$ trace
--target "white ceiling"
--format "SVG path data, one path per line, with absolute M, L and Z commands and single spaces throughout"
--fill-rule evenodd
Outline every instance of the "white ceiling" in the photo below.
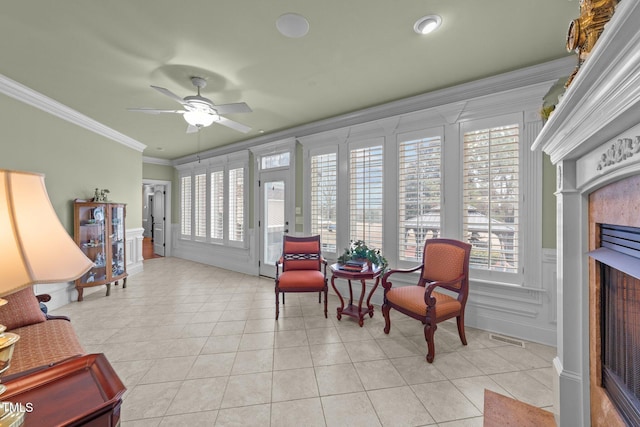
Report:
M 194 0 L 173 1 L 163 0 L 65 0 L 61 1 L 4 1 L 0 10 L 0 73 L 147 145 L 144 156 L 171 159 L 268 134 L 350 112 L 567 56 L 564 41 L 569 21 L 579 15 L 579 0 L 240 0 L 228 1 Z M 178 104 L 148 86 L 162 86 L 183 97 L 195 93 L 189 77 L 202 76 L 209 82 L 203 94 L 218 104 L 245 101 L 254 112 L 226 116 L 254 128 L 247 135 L 215 124 L 197 134 L 185 134 L 186 124 L 180 114 L 150 115 L 126 111 L 128 107 L 181 108 Z M 276 29 L 275 20 L 288 11 L 306 16 L 311 29 L 304 38 L 283 37 Z M 441 15 L 444 23 L 437 32 L 427 36 L 414 34 L 413 25 L 418 18 L 433 13 Z M 0 94 L 0 104 L 10 100 Z

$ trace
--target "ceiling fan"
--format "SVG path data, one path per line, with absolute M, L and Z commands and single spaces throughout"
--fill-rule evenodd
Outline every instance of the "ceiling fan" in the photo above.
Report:
M 215 105 L 210 99 L 201 96 L 200 90 L 206 87 L 206 79 L 199 77 L 191 77 L 191 82 L 197 89 L 197 95 L 193 95 L 182 98 L 165 88 L 151 85 L 151 87 L 163 94 L 173 99 L 182 105 L 185 109 L 179 110 L 143 108 L 128 108 L 129 111 L 141 112 L 150 114 L 171 113 L 182 114 L 184 119 L 188 124 L 187 133 L 191 133 L 196 132 L 202 128 L 209 126 L 214 122 L 221 125 L 225 126 L 243 133 L 249 132 L 251 128 L 241 123 L 222 117 L 221 114 L 253 112 L 252 110 L 245 102 Z

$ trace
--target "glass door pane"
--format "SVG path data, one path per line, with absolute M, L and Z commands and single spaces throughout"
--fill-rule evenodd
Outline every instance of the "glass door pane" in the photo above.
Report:
M 289 232 L 288 222 L 286 219 L 286 185 L 284 180 L 274 180 L 270 181 L 265 181 L 262 187 L 262 243 L 262 260 L 260 270 L 261 273 L 272 277 L 275 273 L 275 264 L 281 255 L 282 249 L 283 235 Z

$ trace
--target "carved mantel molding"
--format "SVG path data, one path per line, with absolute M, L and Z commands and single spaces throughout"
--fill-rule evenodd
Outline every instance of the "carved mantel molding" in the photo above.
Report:
M 605 168 L 621 162 L 640 152 L 640 136 L 636 136 L 635 138 L 620 138 L 615 142 L 601 155 L 601 159 L 597 166 L 597 171 L 601 171 Z

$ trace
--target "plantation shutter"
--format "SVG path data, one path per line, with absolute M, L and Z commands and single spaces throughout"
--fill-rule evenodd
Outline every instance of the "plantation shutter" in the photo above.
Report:
M 181 235 L 191 237 L 191 218 L 192 208 L 191 203 L 192 197 L 191 190 L 191 176 L 182 176 L 181 179 Z
M 519 124 L 510 125 L 472 131 L 464 133 L 463 180 L 463 230 L 465 240 L 473 245 L 470 263 L 471 267 L 496 271 L 517 272 L 519 261 L 518 245 L 519 235 L 519 203 L 520 199 L 519 176 Z
M 349 184 L 350 194 L 350 240 L 364 240 L 369 247 L 382 249 L 383 245 L 383 146 L 375 146 L 350 150 L 350 180 Z
M 211 183 L 210 195 L 211 197 L 210 208 L 211 212 L 210 225 L 210 237 L 213 239 L 218 239 L 220 240 L 224 238 L 224 173 L 221 169 L 220 171 L 215 171 L 210 173 Z
M 244 172 L 243 168 L 229 169 L 229 194 L 228 198 L 229 224 L 229 240 L 234 241 L 243 241 L 244 235 Z
M 434 137 L 415 138 L 399 143 L 398 223 L 399 259 L 410 261 L 421 260 L 425 239 L 439 237 L 441 228 L 441 217 L 440 212 L 442 175 L 441 174 L 441 139 L 439 135 Z
M 195 229 L 195 237 L 198 239 L 206 238 L 206 174 L 195 174 L 195 189 L 194 187 L 195 195 L 195 207 L 194 205 L 195 213 L 194 223 Z
M 315 155 L 311 157 L 311 210 L 310 214 L 311 218 L 311 233 L 314 235 L 320 235 L 323 250 L 330 252 L 336 252 L 336 225 L 337 175 L 337 166 L 336 153 L 328 153 L 330 154 Z

